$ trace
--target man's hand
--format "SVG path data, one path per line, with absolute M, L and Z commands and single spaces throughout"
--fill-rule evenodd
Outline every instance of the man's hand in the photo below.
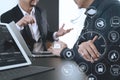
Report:
M 79 46 L 78 51 L 85 60 L 93 62 L 98 60 L 98 59 L 100 55 L 97 49 L 94 44 L 95 40 L 99 37 L 97 36 L 96 36 L 92 39 L 94 40 L 89 40 L 86 42 L 81 43 Z
M 65 25 L 64 23 L 61 28 L 60 28 L 56 34 L 56 37 L 59 37 L 64 35 L 68 33 L 72 30 L 74 29 L 72 28 L 65 30 L 63 29 Z
M 63 43 L 65 42 L 59 41 L 55 41 L 52 46 L 47 50 L 51 52 L 55 55 L 58 56 L 60 56 L 61 51 L 68 46 L 66 45 L 68 44 Z
M 29 24 L 31 24 L 35 23 L 35 21 L 33 17 L 29 15 L 27 15 L 25 16 L 16 23 L 18 26 L 23 27 Z

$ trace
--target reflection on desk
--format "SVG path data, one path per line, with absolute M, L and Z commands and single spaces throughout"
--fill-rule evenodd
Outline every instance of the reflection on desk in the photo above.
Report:
M 85 80 L 86 77 L 84 73 L 82 72 L 81 71 L 79 67 L 75 62 L 69 61 L 64 61 L 60 66 L 58 70 L 58 74 L 59 78 L 55 80 Z M 59 75 L 60 75 L 60 76 L 59 77 Z
M 87 80 L 87 76 L 82 72 L 81 71 L 79 67 L 75 62 L 71 61 L 64 60 L 60 58 L 55 58 L 51 57 L 53 58 L 31 58 L 31 59 L 33 63 L 33 65 L 45 66 L 48 67 L 48 66 L 51 67 L 55 67 L 55 70 L 50 71 L 42 73 L 41 73 L 31 76 L 19 79 L 20 80 Z

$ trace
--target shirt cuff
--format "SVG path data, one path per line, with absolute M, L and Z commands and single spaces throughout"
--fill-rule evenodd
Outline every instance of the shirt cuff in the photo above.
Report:
M 59 37 L 56 37 L 56 33 L 58 32 L 54 32 L 53 37 L 54 40 L 57 41 L 59 40 Z
M 22 27 L 16 24 L 17 27 L 19 31 L 23 30 L 25 28 L 23 27 Z

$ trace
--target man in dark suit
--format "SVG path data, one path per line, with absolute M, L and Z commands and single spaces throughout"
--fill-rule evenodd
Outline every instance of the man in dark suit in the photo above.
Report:
M 79 8 L 86 8 L 85 16 L 86 15 L 87 16 L 85 22 L 84 27 L 81 32 L 79 37 L 74 46 L 72 49 L 66 48 L 68 47 L 63 47 L 64 44 L 60 42 L 58 44 L 62 45 L 60 49 L 57 48 L 56 50 L 54 47 L 53 53 L 66 59 L 70 60 L 74 60 L 79 65 L 80 69 L 80 71 L 84 72 L 88 77 L 84 80 L 119 80 L 120 78 L 120 44 L 119 46 L 120 42 L 120 4 L 119 0 L 74 0 L 76 4 L 77 4 Z
M 9 22 L 13 21 L 15 22 L 17 27 L 21 33 L 28 46 L 31 51 L 47 50 L 46 47 L 46 40 L 51 40 L 49 41 L 58 40 L 58 37 L 63 35 L 69 32 L 72 29 L 64 30 L 63 27 L 59 29 L 59 31 L 54 33 L 49 31 L 49 26 L 47 22 L 46 14 L 45 10 L 41 9 L 40 8 L 36 6 L 39 0 L 19 0 L 19 2 L 17 6 L 16 6 L 12 9 L 1 15 L 1 22 L 7 23 L 11 23 Z
M 87 15 L 85 22 L 84 27 L 81 32 L 79 37 L 74 46 L 73 49 L 70 49 L 78 56 L 75 56 L 71 59 L 77 59 L 81 56 L 87 61 L 93 62 L 98 60 L 100 56 L 100 54 L 98 50 L 97 51 L 97 46 L 95 45 L 96 40 L 97 40 L 99 36 L 98 37 L 98 33 L 102 34 L 106 37 L 108 37 L 107 35 L 110 31 L 115 29 L 116 31 L 116 28 L 110 28 L 113 27 L 117 27 L 118 30 L 119 28 L 119 12 L 120 14 L 119 7 L 120 9 L 119 5 L 119 1 L 117 0 L 109 0 L 109 3 L 107 0 L 103 0 L 105 2 L 103 3 L 102 4 L 101 0 L 74 0 L 78 7 L 81 8 L 85 8 L 87 9 L 85 13 L 85 15 Z M 59 56 L 66 57 L 64 56 L 68 48 L 64 47 L 63 45 L 67 45 L 62 42 L 57 42 L 63 46 L 59 49 L 61 50 L 57 49 L 56 50 L 57 51 L 61 52 L 61 54 L 57 53 L 54 53 Z M 116 38 L 118 37 L 117 34 L 113 37 L 112 35 L 108 38 L 114 37 L 116 36 Z M 95 34 L 97 35 L 93 35 L 94 30 L 95 32 L 99 32 Z M 89 30 L 91 35 L 88 35 L 87 32 L 89 32 Z M 109 30 L 104 31 L 102 30 L 106 30 L 105 29 L 111 29 Z M 97 44 L 101 43 L 102 42 L 97 42 L 96 45 Z M 87 40 L 84 40 L 84 38 L 88 38 Z M 112 8 L 115 11 L 113 12 L 112 12 Z M 111 14 L 108 15 L 108 13 L 112 13 Z M 83 40 L 79 39 L 82 38 L 83 38 Z M 115 41 L 110 40 L 113 42 Z M 106 28 L 104 29 L 103 29 L 101 28 Z M 90 37 L 91 37 L 90 40 L 89 37 Z M 55 51 L 55 48 L 54 50 L 53 52 Z M 112 43 L 111 45 L 113 45 Z M 79 53 L 80 55 L 78 55 Z M 106 23 L 107 22 L 109 23 Z M 109 27 L 110 26 L 112 27 Z M 87 35 L 84 35 L 85 34 Z M 91 36 L 92 34 L 92 37 Z

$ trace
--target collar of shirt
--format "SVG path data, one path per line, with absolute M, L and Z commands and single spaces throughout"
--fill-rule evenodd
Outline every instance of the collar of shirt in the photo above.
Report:
M 35 13 L 35 8 L 33 6 L 32 12 L 31 10 L 30 14 L 26 12 L 26 11 L 21 8 L 20 4 L 18 4 L 18 6 L 22 12 L 24 16 L 28 14 L 34 16 L 36 15 L 34 15 Z
M 35 23 L 31 24 L 28 24 L 33 38 L 34 38 L 37 42 L 40 36 L 40 31 L 39 33 L 37 22 L 36 24 L 36 19 L 33 20 L 35 20 Z M 33 7 L 33 8 L 30 13 L 30 14 L 23 10 L 20 5 L 18 5 L 24 16 L 26 15 L 30 15 L 34 18 L 35 18 L 35 7 Z
M 24 16 L 28 14 L 28 13 L 21 8 L 20 4 L 18 4 L 18 8 L 19 7 L 21 11 Z M 32 16 L 35 18 L 35 9 L 34 6 L 30 14 Z M 21 27 L 16 24 L 16 25 L 19 30 L 23 30 L 24 28 L 25 27 Z

